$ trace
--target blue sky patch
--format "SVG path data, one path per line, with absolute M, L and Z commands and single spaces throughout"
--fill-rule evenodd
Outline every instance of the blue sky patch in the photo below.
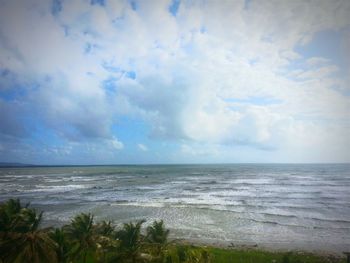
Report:
M 128 71 L 125 73 L 126 77 L 127 77 L 134 80 L 136 79 L 136 73 L 133 71 Z
M 342 65 L 344 63 L 344 59 L 341 54 L 341 43 L 340 45 L 341 37 L 341 32 L 333 30 L 328 30 L 326 31 L 322 31 L 315 34 L 310 42 L 305 45 L 300 45 L 296 46 L 295 51 L 302 55 L 304 59 L 315 57 L 322 57 L 330 60 L 338 65 Z
M 176 16 L 179 8 L 180 6 L 181 1 L 179 0 L 172 0 L 172 2 L 170 6 L 169 7 L 169 12 L 174 16 Z
M 105 6 L 105 0 L 91 0 L 90 3 L 92 5 L 96 5 Z
M 133 11 L 137 11 L 137 5 L 136 1 L 131 0 L 130 2 L 129 2 L 131 7 Z
M 52 0 L 51 14 L 52 13 L 54 15 L 56 15 L 62 11 L 62 0 Z

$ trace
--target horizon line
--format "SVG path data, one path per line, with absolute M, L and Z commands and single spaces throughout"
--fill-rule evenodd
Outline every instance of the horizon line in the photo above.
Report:
M 286 165 L 310 165 L 315 164 L 319 165 L 322 164 L 326 165 L 339 164 L 350 164 L 350 162 L 233 162 L 211 163 L 134 163 L 100 164 L 30 164 L 26 163 L 4 162 L 0 162 L 0 168 L 17 168 L 40 167 L 68 167 L 85 166 L 89 167 L 94 166 L 160 166 L 183 165 L 243 165 L 265 165 L 263 164 L 270 165 L 277 164 L 281 165 L 285 164 Z

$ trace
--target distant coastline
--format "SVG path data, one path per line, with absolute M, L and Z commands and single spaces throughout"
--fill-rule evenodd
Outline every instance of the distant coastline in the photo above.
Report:
M 32 164 L 28 163 L 6 162 L 0 162 L 0 168 L 5 168 L 38 167 L 109 167 L 118 166 L 122 167 L 129 166 L 141 166 L 139 167 L 146 166 L 201 166 L 224 165 L 349 165 L 350 163 L 344 162 L 319 163 L 314 162 L 308 163 L 268 163 L 237 163 L 135 163 L 113 164 Z

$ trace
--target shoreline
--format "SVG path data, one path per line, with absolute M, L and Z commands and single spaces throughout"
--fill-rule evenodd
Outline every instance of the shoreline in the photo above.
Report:
M 289 253 L 287 252 L 312 254 L 322 256 L 327 256 L 344 257 L 344 252 L 348 251 L 348 249 L 342 249 L 336 246 L 332 248 L 325 245 L 323 248 L 321 245 L 309 244 L 306 242 L 303 244 L 296 242 L 264 242 L 262 243 L 250 241 L 236 240 L 221 240 L 214 238 L 193 238 L 183 237 L 181 234 L 181 229 L 168 228 L 170 229 L 171 236 L 169 237 L 169 241 L 179 245 L 183 244 L 186 245 L 191 245 L 201 247 L 206 247 L 222 249 L 243 250 L 255 250 L 274 253 Z M 65 221 L 51 220 L 44 220 L 44 226 L 55 226 L 61 227 L 66 224 L 70 224 L 70 220 Z M 122 226 L 122 222 L 112 221 L 116 226 Z
M 172 234 L 169 238 L 169 242 L 178 245 L 185 245 L 198 247 L 205 248 L 211 248 L 228 250 L 243 251 L 256 251 L 272 253 L 289 253 L 306 254 L 310 254 L 322 257 L 326 257 L 345 258 L 344 252 L 348 251 L 346 249 L 334 248 L 332 249 L 328 247 L 322 248 L 316 245 L 313 246 L 309 244 L 308 246 L 301 244 L 294 243 L 274 242 L 265 242 L 263 243 L 234 240 L 230 240 L 230 241 L 206 238 L 183 238 L 179 233 L 175 233 L 180 229 L 169 229 Z M 66 224 L 69 224 L 70 221 L 58 221 L 50 220 L 45 222 L 47 226 L 56 226 L 60 227 Z
M 259 242 L 240 240 L 222 240 L 216 238 L 202 237 L 194 238 L 183 236 L 184 230 L 182 229 L 169 228 L 171 234 L 168 239 L 175 244 L 181 244 L 222 249 L 235 250 L 254 250 L 275 253 L 286 253 L 290 252 L 297 253 L 302 253 L 324 256 L 331 256 L 339 258 L 345 257 L 343 253 L 350 250 L 346 248 L 346 245 L 335 245 L 332 247 L 327 244 L 323 244 L 319 243 L 317 244 L 305 241 L 303 242 L 285 242 L 281 241 L 269 242 Z M 62 226 L 70 223 L 70 220 L 65 221 L 57 220 L 44 220 L 44 226 Z M 112 219 L 111 221 L 117 226 L 122 226 L 122 221 Z M 130 220 L 133 222 L 136 220 Z
M 35 247 L 33 254 L 44 252 L 38 248 L 32 236 L 42 235 L 43 243 L 39 243 L 40 247 L 47 245 L 48 249 L 42 256 L 48 258 L 54 255 L 59 259 L 63 257 L 72 262 L 81 262 L 81 257 L 85 263 L 97 260 L 105 263 L 105 259 L 116 257 L 124 259 L 125 257 L 135 262 L 136 258 L 140 258 L 143 263 L 146 258 L 151 262 L 162 262 L 169 259 L 173 262 L 210 262 L 214 263 L 231 262 L 251 262 L 274 263 L 278 262 L 333 263 L 343 263 L 350 258 L 339 251 L 331 251 L 327 249 L 311 250 L 309 246 L 307 250 L 303 249 L 292 249 L 293 245 L 289 243 L 285 248 L 266 242 L 263 246 L 257 243 L 239 242 L 235 243 L 228 241 L 201 238 L 173 238 L 169 235 L 171 229 L 166 228 L 163 220 L 154 220 L 151 225 L 142 225 L 146 220 L 138 220 L 134 222 L 124 223 L 122 227 L 110 221 L 95 221 L 93 213 L 80 213 L 73 218 L 70 223 L 58 228 L 55 223 L 46 228 L 39 227 L 42 217 L 35 209 L 22 206 L 19 200 L 11 199 L 1 205 L 1 215 L 5 223 L 2 229 L 1 244 L 7 244 L 8 254 L 3 254 L 1 260 L 15 257 L 16 260 L 23 256 L 17 248 L 19 248 L 18 242 L 25 240 L 25 246 Z M 76 245 L 88 243 L 90 245 L 79 250 L 79 254 L 75 254 Z M 176 230 L 173 237 L 182 236 Z M 30 228 L 33 220 L 37 228 Z M 62 251 L 68 251 L 66 255 Z

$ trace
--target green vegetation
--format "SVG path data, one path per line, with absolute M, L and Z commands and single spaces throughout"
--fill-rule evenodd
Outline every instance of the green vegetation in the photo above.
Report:
M 155 221 L 142 232 L 142 226 L 145 221 L 125 223 L 121 229 L 116 229 L 112 222 L 103 221 L 95 224 L 93 215 L 83 213 L 72 219 L 70 223 L 60 228 L 39 228 L 43 213 L 38 213 L 27 205 L 22 206 L 19 200 L 10 199 L 0 205 L 0 263 L 20 262 L 37 263 L 45 262 L 62 263 L 90 263 L 95 262 L 148 263 L 212 263 L 217 262 L 260 263 L 309 263 L 346 262 L 344 259 L 322 257 L 310 254 L 286 253 L 277 253 L 254 250 L 240 250 L 206 247 L 198 247 L 190 245 L 172 243 L 168 241 L 169 230 L 165 228 L 163 221 Z

